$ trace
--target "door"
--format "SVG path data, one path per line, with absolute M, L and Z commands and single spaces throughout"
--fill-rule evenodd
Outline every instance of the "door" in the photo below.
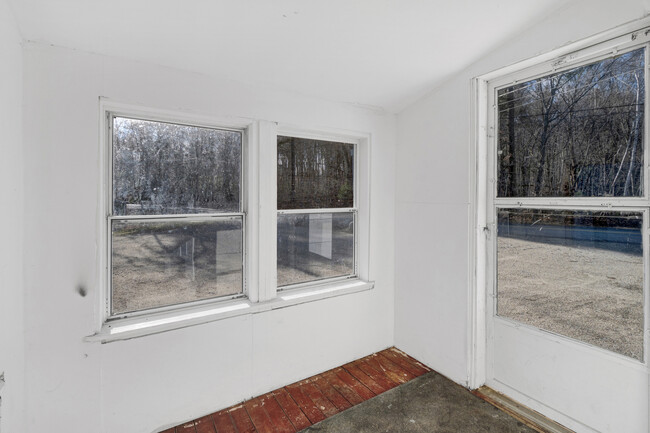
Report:
M 488 82 L 488 128 L 486 214 L 487 347 L 486 384 L 578 432 L 648 432 L 647 318 L 648 270 L 648 220 L 649 216 L 647 106 L 648 59 L 647 35 L 625 35 L 600 45 L 592 46 L 558 60 L 541 63 Z

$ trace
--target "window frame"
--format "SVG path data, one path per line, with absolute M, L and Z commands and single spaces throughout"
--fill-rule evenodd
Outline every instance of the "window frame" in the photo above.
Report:
M 353 206 L 344 208 L 318 208 L 296 209 L 277 209 L 277 190 L 276 193 L 276 215 L 305 214 L 352 213 L 353 217 L 354 236 L 353 243 L 353 273 L 351 274 L 320 279 L 280 286 L 276 284 L 278 293 L 312 286 L 322 284 L 359 278 L 359 268 L 358 263 L 359 259 L 358 250 L 358 215 L 359 207 L 358 203 L 359 185 L 358 175 L 359 171 L 358 152 L 361 145 L 361 138 L 345 137 L 338 135 L 324 135 L 316 133 L 310 133 L 304 130 L 295 130 L 294 128 L 292 133 L 284 133 L 289 129 L 283 128 L 277 130 L 275 142 L 277 156 L 277 137 L 282 136 L 305 139 L 348 144 L 353 145 Z M 276 160 L 276 185 L 277 183 L 277 158 Z M 277 221 L 276 223 L 276 246 L 277 244 Z M 276 260 L 276 274 L 277 272 L 277 258 Z
M 100 169 L 101 181 L 100 202 L 101 252 L 100 256 L 101 278 L 100 289 L 102 304 L 100 314 L 102 325 L 127 319 L 141 320 L 170 312 L 187 310 L 198 307 L 203 307 L 248 297 L 249 293 L 249 277 L 251 262 L 248 257 L 248 229 L 250 225 L 247 215 L 249 206 L 246 177 L 249 135 L 251 126 L 250 122 L 234 122 L 183 113 L 152 109 L 134 105 L 114 102 L 100 97 Z M 239 198 L 239 212 L 192 214 L 132 215 L 113 215 L 113 121 L 115 117 L 231 131 L 241 133 L 240 189 Z M 114 221 L 143 220 L 209 222 L 233 217 L 242 219 L 242 292 L 235 294 L 168 305 L 127 312 L 112 314 L 112 226 Z
M 370 198 L 371 134 L 353 131 L 280 125 L 273 121 L 244 118 L 212 116 L 154 108 L 114 101 L 105 97 L 99 97 L 98 140 L 99 145 L 97 235 L 98 290 L 96 296 L 94 320 L 96 332 L 86 336 L 83 341 L 104 343 L 140 337 L 244 315 L 248 315 L 370 290 L 375 287 L 370 274 Z M 244 213 L 243 223 L 243 294 L 233 298 L 221 297 L 149 309 L 123 317 L 110 317 L 110 261 L 111 247 L 109 240 L 112 182 L 109 176 L 109 169 L 112 176 L 112 148 L 107 113 L 119 116 L 210 128 L 242 131 L 242 159 L 240 211 Z M 315 281 L 294 287 L 291 291 L 277 291 L 277 135 L 287 135 L 322 140 L 355 143 L 355 204 L 357 208 L 355 223 L 355 276 Z

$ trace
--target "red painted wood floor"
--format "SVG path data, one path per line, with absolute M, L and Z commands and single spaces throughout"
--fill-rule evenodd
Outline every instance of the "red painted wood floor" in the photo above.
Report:
M 423 374 L 432 370 L 394 347 L 385 350 L 279 389 L 228 408 L 161 432 L 162 433 L 293 433 L 299 431 Z

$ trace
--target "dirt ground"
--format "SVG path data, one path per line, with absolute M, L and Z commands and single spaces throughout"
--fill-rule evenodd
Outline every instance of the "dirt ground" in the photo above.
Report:
M 113 240 L 112 309 L 115 314 L 242 293 L 242 256 L 239 250 L 240 246 L 235 240 L 241 237 L 241 232 L 234 230 L 219 231 L 219 237 L 223 245 L 237 245 L 234 249 L 215 246 L 215 232 L 207 232 L 195 231 L 193 236 L 177 232 L 137 233 L 114 233 Z
M 643 256 L 594 248 L 586 248 L 527 241 L 513 238 L 500 237 L 498 243 L 498 315 L 592 344 L 637 359 L 643 359 Z
M 346 260 L 330 260 L 320 257 L 316 254 L 312 253 L 307 253 L 304 257 L 300 257 L 292 263 L 289 261 L 278 263 L 277 280 L 278 287 L 329 278 L 341 276 L 350 275 L 354 273 L 352 257 L 346 257 Z
M 173 225 L 146 231 L 129 224 L 113 233 L 112 280 L 112 313 L 118 314 L 242 293 L 242 276 L 241 230 L 216 230 L 209 225 L 202 226 L 198 224 L 185 230 Z M 305 247 L 284 258 L 278 266 L 278 286 L 353 274 L 353 234 L 335 233 L 332 260 L 304 250 L 308 247 L 308 238 L 297 240 Z

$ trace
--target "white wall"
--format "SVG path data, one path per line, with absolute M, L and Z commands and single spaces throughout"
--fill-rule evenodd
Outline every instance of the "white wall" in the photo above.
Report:
M 650 6 L 647 0 L 585 0 L 569 2 L 564 9 L 544 19 L 502 47 L 490 53 L 398 115 L 398 139 L 396 221 L 396 270 L 395 337 L 397 346 L 458 383 L 466 384 L 468 372 L 468 303 L 469 265 L 470 173 L 470 79 L 480 75 L 641 17 L 648 13 Z
M 384 348 L 393 345 L 395 146 L 395 117 L 340 104 L 325 102 L 151 65 L 30 43 L 24 50 L 25 241 L 25 310 L 27 413 L 27 432 L 62 432 L 143 433 L 207 413 Z M 85 343 L 82 338 L 97 331 L 95 325 L 98 300 L 98 163 L 98 97 L 157 108 L 192 111 L 206 115 L 245 117 L 277 121 L 301 126 L 352 130 L 372 133 L 371 243 L 370 276 L 377 282 L 374 290 L 286 308 L 281 310 L 229 319 L 131 340 L 105 344 Z M 81 285 L 89 291 L 85 298 L 77 292 Z
M 22 432 L 23 413 L 24 363 L 23 328 L 23 279 L 22 274 L 23 262 L 22 255 L 23 199 L 21 131 L 22 77 L 22 56 L 21 37 L 10 9 L 5 0 L 0 0 L 0 179 L 0 274 L 0 373 L 5 372 L 6 385 L 0 389 L 0 430 L 4 432 Z

